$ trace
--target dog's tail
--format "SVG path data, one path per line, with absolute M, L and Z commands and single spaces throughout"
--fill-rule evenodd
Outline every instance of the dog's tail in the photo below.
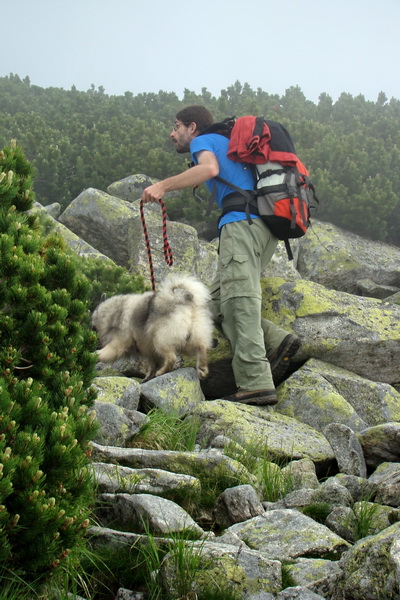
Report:
M 173 298 L 176 304 L 193 304 L 202 306 L 208 303 L 210 299 L 210 294 L 207 288 L 203 283 L 192 276 L 177 274 L 169 275 L 161 284 L 157 293 L 161 296 L 168 296 Z

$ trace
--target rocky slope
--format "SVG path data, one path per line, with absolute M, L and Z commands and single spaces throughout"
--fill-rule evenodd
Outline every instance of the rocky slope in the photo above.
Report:
M 304 342 L 290 369 L 290 376 L 277 384 L 279 403 L 274 407 L 239 406 L 219 399 L 233 389 L 229 345 L 216 332 L 216 345 L 210 354 L 210 377 L 201 385 L 189 361 L 171 373 L 142 384 L 138 361 L 119 361 L 111 366 L 98 365 L 96 414 L 101 427 L 93 447 L 93 466 L 99 488 L 98 526 L 91 529 L 93 546 L 126 548 L 127 554 L 132 544 L 145 544 L 149 535 L 161 545 L 184 534 L 193 540 L 186 543 L 199 559 L 189 589 L 200 596 L 209 586 L 236 591 L 237 597 L 249 600 L 295 599 L 374 600 L 400 597 L 400 546 L 400 249 L 362 239 L 326 223 L 315 222 L 311 231 L 294 245 L 296 261 L 288 263 L 283 246 L 277 252 L 263 279 L 264 315 L 299 335 Z M 107 193 L 91 189 L 83 191 L 59 217 L 56 206 L 47 207 L 56 227 L 76 252 L 101 256 L 150 277 L 138 203 L 146 178 L 137 175 L 111 185 Z M 192 227 L 179 223 L 168 222 L 168 236 L 174 255 L 174 270 L 192 272 L 209 285 L 216 271 L 216 243 L 200 240 Z M 151 409 L 178 416 L 181 422 L 196 423 L 196 445 L 193 451 L 137 448 L 137 437 Z M 157 282 L 169 269 L 163 262 L 160 209 L 155 205 L 145 209 Z M 177 584 L 181 579 L 171 546 L 157 575 L 161 587 L 174 598 L 186 598 Z M 219 491 L 211 502 L 204 499 L 209 488 Z

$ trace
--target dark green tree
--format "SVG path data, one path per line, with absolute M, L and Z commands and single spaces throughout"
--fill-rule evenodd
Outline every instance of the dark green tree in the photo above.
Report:
M 59 201 L 63 209 L 84 189 L 92 187 L 106 191 L 109 184 L 134 173 L 142 173 L 159 179 L 180 172 L 188 162 L 174 151 L 169 135 L 175 113 L 184 105 L 191 103 L 207 105 L 217 120 L 234 115 L 254 114 L 282 122 L 292 135 L 298 154 L 309 170 L 321 201 L 318 217 L 351 230 L 358 234 L 398 244 L 400 225 L 400 176 L 399 159 L 400 137 L 400 101 L 380 92 L 376 102 L 367 101 L 364 96 L 344 93 L 334 102 L 328 94 L 321 92 L 317 105 L 307 100 L 299 86 L 290 86 L 282 96 L 259 89 L 253 90 L 248 83 L 237 82 L 220 91 L 220 97 L 215 97 L 203 87 L 200 94 L 185 88 L 182 100 L 176 94 L 163 91 L 134 95 L 128 91 L 122 96 L 108 96 L 101 86 L 97 88 L 93 85 L 85 92 L 55 88 L 44 89 L 34 85 L 26 78 L 12 75 L 0 78 L 0 148 L 9 138 L 16 138 L 37 170 L 35 189 L 39 201 L 44 205 Z M 204 209 L 198 206 L 190 192 L 184 191 L 169 204 L 168 212 L 171 217 L 195 225 L 204 221 Z M 202 186 L 200 192 L 207 198 Z
M 95 430 L 94 412 L 89 409 L 95 397 L 90 385 L 94 376 L 96 336 L 89 326 L 88 300 L 90 292 L 90 283 L 77 266 L 76 260 L 67 251 L 59 237 L 42 235 L 37 217 L 28 212 L 34 201 L 32 186 L 33 169 L 19 146 L 12 144 L 0 152 L 0 479 L 0 576 L 18 572 L 26 581 L 51 573 L 78 543 L 86 529 L 93 492 L 93 484 L 89 469 L 90 442 Z

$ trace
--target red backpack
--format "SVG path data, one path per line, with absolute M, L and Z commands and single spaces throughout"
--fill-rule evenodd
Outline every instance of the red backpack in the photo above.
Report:
M 214 178 L 230 187 L 238 193 L 230 195 L 223 201 L 222 214 L 232 211 L 245 211 L 250 224 L 251 220 L 250 213 L 259 215 L 275 237 L 285 242 L 289 260 L 294 259 L 290 248 L 289 239 L 302 237 L 306 232 L 310 224 L 310 210 L 319 203 L 306 168 L 297 156 L 292 139 L 286 129 L 279 123 L 259 117 L 246 116 L 224 120 L 225 127 L 218 128 L 221 124 L 212 125 L 214 131 L 226 134 L 230 130 L 228 156 L 231 160 L 253 165 L 256 179 L 256 187 L 254 192 L 245 191 L 218 176 Z M 210 129 L 203 133 L 211 133 Z

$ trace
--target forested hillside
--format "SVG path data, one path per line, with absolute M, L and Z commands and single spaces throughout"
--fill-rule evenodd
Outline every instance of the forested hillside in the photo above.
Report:
M 299 156 L 309 169 L 321 202 L 317 217 L 367 237 L 400 245 L 400 100 L 386 98 L 384 92 L 373 102 L 343 93 L 335 103 L 329 95 L 322 93 L 317 104 L 307 100 L 299 87 L 290 87 L 282 97 L 238 82 L 222 91 L 219 97 L 214 97 L 204 87 L 200 95 L 185 89 L 182 99 L 174 93 L 163 92 L 134 95 L 128 91 L 122 96 L 108 96 L 101 87 L 82 92 L 75 89 L 43 88 L 31 84 L 28 78 L 21 80 L 17 74 L 0 78 L 0 148 L 15 138 L 37 170 L 35 189 L 37 199 L 45 205 L 58 201 L 64 208 L 84 189 L 91 187 L 105 190 L 110 183 L 139 172 L 159 179 L 178 172 L 187 166 L 188 158 L 175 153 L 169 135 L 176 111 L 187 104 L 204 103 L 218 120 L 227 116 L 253 114 L 280 121 L 291 132 Z M 169 217 L 193 222 L 199 218 L 199 210 L 187 191 L 181 199 L 173 200 L 168 209 Z

